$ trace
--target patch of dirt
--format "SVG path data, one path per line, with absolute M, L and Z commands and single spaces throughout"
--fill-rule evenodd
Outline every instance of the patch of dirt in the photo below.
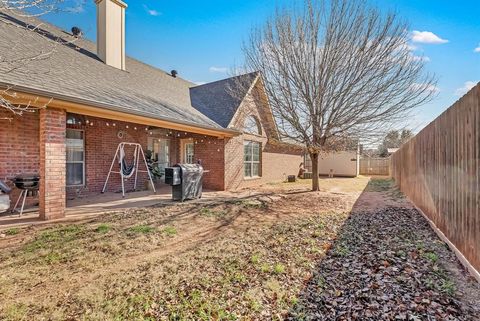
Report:
M 395 186 L 393 180 L 388 178 L 372 178 L 369 182 L 365 189 L 356 201 L 353 207 L 353 212 L 370 211 L 375 211 L 379 209 L 391 206 L 407 208 L 414 208 L 414 207 Z

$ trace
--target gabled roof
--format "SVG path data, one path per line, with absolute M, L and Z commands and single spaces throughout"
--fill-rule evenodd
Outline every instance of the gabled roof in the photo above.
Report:
M 0 86 L 13 85 L 12 90 L 21 90 L 15 88 L 28 88 L 37 93 L 42 92 L 49 93 L 52 97 L 59 96 L 75 100 L 81 99 L 102 106 L 113 106 L 120 111 L 136 115 L 147 115 L 152 118 L 216 129 L 222 129 L 220 125 L 192 107 L 189 89 L 194 84 L 179 77 L 175 78 L 163 71 L 129 57 L 126 58 L 126 72 L 107 65 L 100 61 L 96 54 L 96 44 L 85 39 L 77 39 L 68 33 L 50 24 L 35 18 L 26 18 L 0 12 L 0 56 L 8 61 L 21 57 L 36 56 L 31 61 L 12 70 L 10 65 L 0 62 Z M 38 54 L 51 52 L 47 59 L 41 59 Z M 26 30 L 26 26 L 34 27 L 36 31 Z M 210 97 L 211 101 L 217 99 Z
M 228 127 L 238 108 L 252 86 L 259 76 L 258 72 L 254 72 L 197 86 L 190 89 L 191 101 L 192 106 L 224 128 Z

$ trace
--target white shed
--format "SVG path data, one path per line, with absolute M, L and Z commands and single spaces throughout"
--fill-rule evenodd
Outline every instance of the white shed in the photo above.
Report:
M 319 157 L 319 176 L 328 176 L 330 175 L 344 177 L 358 177 L 360 170 L 360 154 L 356 151 L 340 151 L 336 152 L 332 152 L 327 154 L 321 154 Z M 311 161 L 308 153 L 305 157 L 305 167 L 307 174 L 311 172 Z M 308 176 L 309 178 L 312 176 Z
M 327 176 L 331 174 L 334 176 L 351 177 L 355 177 L 359 175 L 359 168 L 360 170 L 359 161 L 359 154 L 355 151 L 340 151 L 326 154 L 321 154 L 319 158 L 319 174 Z

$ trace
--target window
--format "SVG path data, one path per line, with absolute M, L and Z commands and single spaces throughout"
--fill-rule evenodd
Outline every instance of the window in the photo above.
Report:
M 261 128 L 260 124 L 255 116 L 251 115 L 247 116 L 244 122 L 244 132 L 257 135 L 261 135 Z
M 81 125 L 84 123 L 85 123 L 83 116 L 69 113 L 67 113 L 66 119 L 66 123 L 69 125 Z
M 67 186 L 75 186 L 84 185 L 85 175 L 84 176 L 85 171 L 84 138 L 84 131 L 82 130 L 66 129 L 66 176 Z
M 304 168 L 306 171 L 307 172 L 312 172 L 312 162 L 309 154 L 308 153 L 304 155 Z
M 260 143 L 249 141 L 244 141 L 244 177 L 257 177 L 261 176 L 260 173 Z
M 194 162 L 194 143 L 192 142 L 186 142 L 184 145 L 184 159 L 185 163 L 189 164 L 193 164 Z

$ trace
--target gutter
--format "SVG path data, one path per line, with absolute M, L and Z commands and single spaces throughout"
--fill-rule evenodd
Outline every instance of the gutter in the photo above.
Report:
M 0 89 L 12 91 L 18 94 L 26 93 L 26 94 L 38 96 L 38 98 L 44 98 L 48 100 L 52 99 L 57 100 L 70 102 L 76 104 L 99 108 L 131 115 L 146 117 L 162 121 L 174 123 L 176 124 L 189 126 L 202 129 L 224 133 L 228 136 L 237 136 L 241 134 L 239 131 L 225 128 L 221 128 L 210 126 L 202 125 L 186 121 L 182 121 L 166 117 L 158 117 L 158 115 L 154 113 L 138 111 L 133 111 L 124 107 L 118 107 L 114 105 L 77 97 L 60 94 L 23 86 L 10 84 L 0 81 Z

